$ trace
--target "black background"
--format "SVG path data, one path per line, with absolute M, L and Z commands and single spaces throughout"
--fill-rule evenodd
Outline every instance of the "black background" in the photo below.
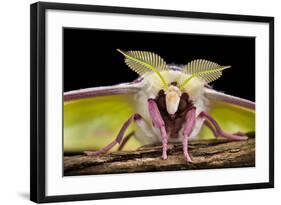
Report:
M 231 65 L 232 67 L 224 71 L 222 77 L 210 84 L 217 90 L 254 101 L 255 99 L 255 37 L 222 36 L 212 35 L 198 35 L 167 33 L 144 32 L 107 30 L 65 28 L 63 33 L 64 43 L 63 47 L 64 63 L 64 91 L 107 85 L 112 85 L 124 82 L 129 82 L 136 79 L 138 75 L 129 69 L 124 62 L 124 57 L 115 49 L 128 50 L 136 50 L 151 51 L 160 55 L 167 63 L 186 64 L 190 61 L 198 58 L 210 60 L 223 65 Z

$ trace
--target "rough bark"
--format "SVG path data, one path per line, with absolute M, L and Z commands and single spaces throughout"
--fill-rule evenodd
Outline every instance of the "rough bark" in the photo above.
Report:
M 223 139 L 205 140 L 193 141 L 189 142 L 189 152 L 193 162 L 191 163 L 186 162 L 183 156 L 182 147 L 181 143 L 170 143 L 168 151 L 168 160 L 161 160 L 162 149 L 161 145 L 148 145 L 140 147 L 137 151 L 120 151 L 112 153 L 95 156 L 76 155 L 72 156 L 64 156 L 64 175 L 68 176 L 73 175 L 107 174 L 156 171 L 185 170 L 219 168 L 250 167 L 255 165 L 255 140 L 253 136 L 247 140 L 243 141 L 231 141 Z

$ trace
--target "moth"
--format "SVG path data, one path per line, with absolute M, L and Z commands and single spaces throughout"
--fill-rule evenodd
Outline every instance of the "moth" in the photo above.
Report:
M 158 55 L 152 52 L 144 51 L 124 51 L 117 49 L 124 57 L 128 67 L 139 74 L 139 78 L 132 82 L 115 85 L 90 88 L 64 92 L 64 152 L 71 152 L 83 151 L 87 155 L 93 156 L 108 152 L 119 144 L 118 150 L 125 149 L 134 149 L 141 145 L 153 143 L 162 143 L 162 159 L 167 159 L 168 142 L 181 142 L 183 146 L 183 155 L 188 162 L 192 162 L 188 149 L 188 141 L 208 136 L 221 137 L 233 140 L 247 140 L 246 132 L 255 131 L 255 102 L 229 95 L 215 90 L 208 84 L 221 77 L 223 72 L 231 66 L 223 66 L 211 61 L 200 59 L 194 60 L 183 66 L 172 65 L 168 64 Z

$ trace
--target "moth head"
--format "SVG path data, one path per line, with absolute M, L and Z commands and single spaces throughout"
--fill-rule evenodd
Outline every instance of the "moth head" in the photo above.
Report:
M 177 112 L 180 101 L 181 96 L 181 92 L 179 88 L 176 85 L 172 84 L 170 84 L 166 92 L 165 93 L 165 98 L 167 113 L 168 111 L 169 115 L 173 117 L 175 114 Z
M 162 83 L 161 89 L 165 90 L 166 98 L 166 105 L 168 113 L 172 115 L 176 112 L 179 104 L 181 93 L 186 91 L 189 85 L 194 88 L 194 81 L 192 81 L 193 78 L 197 78 L 201 85 L 207 84 L 221 77 L 223 70 L 231 66 L 222 66 L 216 63 L 206 60 L 200 59 L 194 60 L 182 67 L 182 69 L 176 71 L 170 68 L 162 58 L 158 55 L 152 52 L 144 51 L 129 51 L 125 52 L 118 49 L 116 50 L 125 56 L 125 62 L 128 66 L 130 68 L 141 76 L 145 76 L 145 74 L 153 72 L 159 79 Z M 172 79 L 178 81 L 173 84 L 170 84 L 174 72 L 178 72 L 176 79 Z M 172 71 L 170 72 L 162 72 L 164 71 Z

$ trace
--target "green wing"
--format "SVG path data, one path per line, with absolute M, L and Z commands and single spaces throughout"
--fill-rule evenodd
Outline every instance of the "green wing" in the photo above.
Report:
M 79 152 L 89 150 L 97 150 L 105 146 L 114 140 L 123 124 L 134 112 L 134 95 L 137 89 L 127 86 L 110 86 L 105 88 L 89 89 L 74 91 L 65 93 L 64 98 L 64 152 L 67 153 Z M 135 149 L 139 146 L 139 142 L 135 138 L 131 138 L 124 148 L 126 150 Z M 126 133 L 131 133 L 134 129 L 134 125 L 131 125 Z M 116 150 L 117 146 L 116 145 L 112 151 Z
M 223 130 L 232 133 L 242 132 L 245 133 L 251 132 L 255 132 L 255 103 L 247 100 L 232 96 L 228 95 L 206 88 L 206 96 L 210 102 L 209 109 L 208 113 L 216 120 Z M 204 125 L 199 136 L 202 138 L 213 138 L 213 135 L 209 129 Z

